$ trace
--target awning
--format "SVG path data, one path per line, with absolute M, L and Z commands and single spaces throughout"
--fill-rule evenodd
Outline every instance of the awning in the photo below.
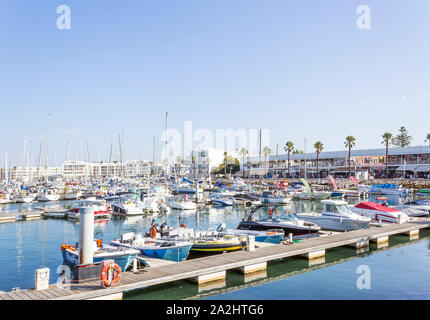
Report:
M 430 170 L 430 165 L 418 165 L 416 169 L 414 170 L 417 172 L 429 172 Z
M 407 164 L 400 166 L 395 170 L 398 171 L 415 171 L 415 169 L 417 166 L 417 164 Z

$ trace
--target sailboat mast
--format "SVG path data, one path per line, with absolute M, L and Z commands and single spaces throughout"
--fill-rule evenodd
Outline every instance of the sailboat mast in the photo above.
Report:
M 120 168 L 120 172 L 122 179 L 123 177 L 123 164 L 122 160 L 121 143 L 121 137 L 122 136 L 118 135 L 119 151 Z
M 50 120 L 50 114 L 48 114 L 48 123 L 46 135 L 46 140 L 45 157 L 45 183 L 48 183 L 49 179 L 48 174 L 48 152 L 49 138 Z
M 25 132 L 24 137 L 24 139 L 22 155 L 21 164 L 21 172 L 20 176 L 21 184 L 23 184 L 24 178 L 24 170 L 25 162 L 26 144 L 26 139 L 27 135 Z
M 30 144 L 29 159 L 28 163 L 29 167 L 29 185 L 33 184 L 32 183 L 32 140 L 30 140 Z

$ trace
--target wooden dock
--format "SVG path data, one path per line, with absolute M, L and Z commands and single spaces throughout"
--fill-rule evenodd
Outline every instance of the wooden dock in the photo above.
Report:
M 0 300 L 67 300 L 96 299 L 121 299 L 124 292 L 169 282 L 219 274 L 227 270 L 258 266 L 269 261 L 290 257 L 306 255 L 309 259 L 320 256 L 323 251 L 325 255 L 325 250 L 342 246 L 353 246 L 358 249 L 369 244 L 369 241 L 387 241 L 389 236 L 404 234 L 409 235 L 411 239 L 417 236 L 419 229 L 430 228 L 430 219 L 416 219 L 407 223 L 399 224 L 393 224 L 348 232 L 331 234 L 326 236 L 307 239 L 298 243 L 263 246 L 252 251 L 241 251 L 190 260 L 179 263 L 149 267 L 142 269 L 137 273 L 129 272 L 122 273 L 120 282 L 117 286 L 106 289 L 101 288 L 100 279 L 77 284 L 71 284 L 69 289 L 63 289 L 54 284 L 45 290 L 37 291 L 33 289 L 16 291 L 0 294 Z

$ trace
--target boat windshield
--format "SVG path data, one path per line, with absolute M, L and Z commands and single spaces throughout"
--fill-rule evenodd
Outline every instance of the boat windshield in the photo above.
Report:
M 332 204 L 328 204 L 326 207 L 326 211 L 329 212 L 344 213 L 348 213 L 350 212 L 350 208 L 345 204 L 338 204 L 336 205 Z

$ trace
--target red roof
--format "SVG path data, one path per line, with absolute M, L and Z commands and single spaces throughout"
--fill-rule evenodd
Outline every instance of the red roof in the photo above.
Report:
M 362 202 L 355 206 L 357 208 L 361 209 L 374 210 L 388 212 L 398 212 L 398 210 L 388 207 L 381 205 L 377 203 L 371 202 Z

